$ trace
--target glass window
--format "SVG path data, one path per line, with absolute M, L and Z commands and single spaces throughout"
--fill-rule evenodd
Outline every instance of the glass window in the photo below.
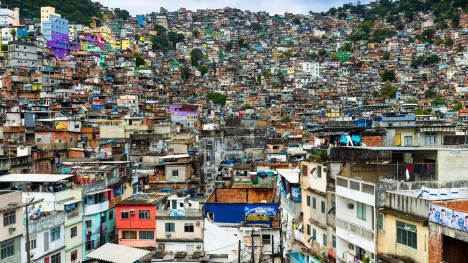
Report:
M 93 250 L 94 248 L 94 241 L 90 240 L 92 241 L 87 241 L 85 245 L 85 250 L 88 251 Z
M 417 230 L 415 225 L 408 224 L 400 221 L 396 221 L 397 242 L 399 244 L 407 246 L 412 248 L 417 249 Z
M 109 219 L 107 220 L 113 220 L 113 210 L 109 210 L 108 217 Z
M 437 142 L 436 137 L 436 133 L 425 133 L 426 144 L 436 144 Z
M 317 166 L 317 177 L 320 178 L 322 177 L 322 167 L 321 166 Z
M 321 213 L 325 213 L 326 207 L 326 205 L 324 201 L 321 201 Z
M 129 214 L 128 210 L 122 210 L 121 213 L 121 219 L 129 219 Z
M 37 246 L 36 238 L 34 237 L 35 238 L 30 238 L 30 249 L 35 249 Z
M 139 210 L 139 219 L 142 220 L 149 220 L 150 218 L 150 211 L 148 210 Z
M 4 226 L 6 226 L 11 225 L 16 223 L 16 211 L 9 211 L 11 212 L 7 212 L 3 213 L 3 220 Z
M 12 256 L 14 256 L 14 241 L 10 241 L 10 242 L 5 243 L 0 246 L 0 259 L 2 260 Z
M 72 227 L 70 231 L 71 232 L 70 237 L 72 238 L 77 236 L 77 227 Z
M 154 240 L 154 231 L 139 231 L 139 239 L 152 240 Z
M 60 239 L 60 226 L 56 227 L 55 227 L 50 230 L 51 241 L 54 241 Z
M 51 256 L 51 261 L 49 262 L 54 263 L 61 263 L 61 253 L 56 253 L 58 254 L 55 254 Z
M 327 236 L 325 233 L 323 236 L 323 244 L 322 242 L 323 246 L 327 246 Z
M 383 230 L 384 228 L 384 221 L 383 214 L 378 214 L 377 217 L 377 222 L 378 230 Z
M 333 248 L 337 249 L 336 248 L 336 236 L 333 235 L 332 238 L 332 244 Z
M 314 196 L 312 199 L 312 205 L 313 209 L 316 209 L 316 199 Z
M 77 260 L 77 250 L 75 250 L 71 252 L 71 259 L 70 257 L 71 261 L 73 261 Z
M 166 223 L 165 226 L 165 232 L 175 232 L 175 224 L 173 223 Z
M 178 176 L 178 172 L 180 171 L 176 170 L 173 170 L 172 173 L 173 178 L 174 177 Z
M 413 137 L 411 136 L 404 136 L 404 146 L 412 146 L 413 144 Z
M 316 240 L 316 230 L 314 227 L 312 230 L 312 237 L 315 242 Z
M 310 237 L 311 233 L 311 227 L 308 223 L 307 226 L 307 235 L 309 235 Z
M 185 223 L 184 226 L 184 232 L 194 232 L 194 224 L 192 223 Z
M 271 235 L 266 234 L 262 234 L 262 245 L 270 245 L 271 243 Z
M 358 202 L 357 203 L 357 216 L 359 219 L 366 220 L 366 205 L 362 203 Z
M 92 226 L 92 220 L 86 220 L 85 223 L 85 227 L 87 228 L 91 228 Z
M 310 208 L 311 202 L 311 198 L 310 200 L 311 197 L 310 196 L 306 196 L 307 203 L 307 207 L 308 205 Z
M 136 231 L 122 231 L 122 239 L 137 239 Z

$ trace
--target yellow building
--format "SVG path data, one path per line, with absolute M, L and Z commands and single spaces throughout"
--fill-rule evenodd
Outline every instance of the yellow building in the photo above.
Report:
M 49 21 L 50 17 L 50 15 L 57 16 L 57 17 L 61 17 L 61 15 L 56 13 L 55 14 L 55 9 L 54 7 L 46 6 L 45 7 L 41 7 L 41 34 L 42 32 L 42 26 L 43 22 L 48 21 Z
M 99 32 L 106 42 L 110 44 L 114 44 L 115 40 L 114 36 L 112 35 L 112 31 L 109 27 L 105 26 L 101 26 L 100 28 L 99 26 Z
M 416 198 L 413 191 L 395 191 L 393 192 L 387 192 L 385 196 L 386 200 L 385 207 L 381 209 L 377 219 L 377 226 L 378 230 L 377 239 L 377 252 L 381 261 L 386 262 L 394 262 L 395 259 L 399 259 L 409 263 L 413 262 L 418 263 L 429 262 L 428 253 L 428 246 L 429 230 L 427 224 L 428 205 L 429 201 L 421 198 Z M 411 206 L 405 206 L 405 204 L 411 204 Z

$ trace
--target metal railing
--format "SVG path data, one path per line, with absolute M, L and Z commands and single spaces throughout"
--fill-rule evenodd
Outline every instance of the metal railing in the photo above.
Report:
M 358 180 L 350 179 L 345 177 L 337 176 L 336 181 L 336 185 L 339 186 L 345 187 L 354 190 L 359 191 L 373 195 L 375 191 L 375 185 L 370 183 L 365 182 Z
M 364 238 L 372 241 L 374 238 L 374 234 L 372 230 L 369 230 L 361 227 L 355 224 L 341 220 L 342 219 L 336 219 L 336 226 L 345 230 L 353 233 Z

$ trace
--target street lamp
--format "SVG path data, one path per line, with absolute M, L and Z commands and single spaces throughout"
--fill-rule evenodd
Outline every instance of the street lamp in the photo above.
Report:
M 24 203 L 8 203 L 9 206 L 17 207 L 25 207 L 26 209 L 26 217 L 25 221 L 26 233 L 26 244 L 27 261 L 25 262 L 30 263 L 30 262 L 31 257 L 30 256 L 30 249 L 29 230 L 29 225 L 28 208 L 29 206 L 34 205 L 43 201 L 44 199 L 42 198 L 38 200 L 34 201 L 36 199 L 33 197 L 28 197 Z

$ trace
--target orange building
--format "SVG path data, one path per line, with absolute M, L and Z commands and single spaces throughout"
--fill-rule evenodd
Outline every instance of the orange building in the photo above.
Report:
M 158 205 L 162 206 L 166 199 L 166 195 L 146 194 L 142 193 L 136 194 L 116 205 L 116 231 L 118 234 L 118 244 L 127 246 L 144 248 L 145 247 L 156 247 L 156 209 Z

